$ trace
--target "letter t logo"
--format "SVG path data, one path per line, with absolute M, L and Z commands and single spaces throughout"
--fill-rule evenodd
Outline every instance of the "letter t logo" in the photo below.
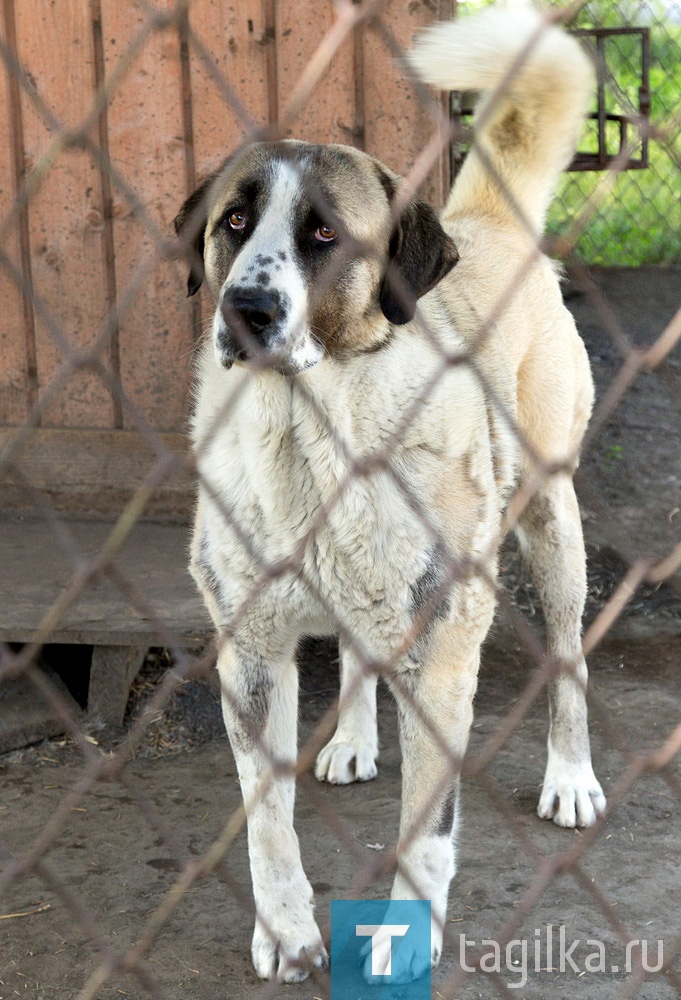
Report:
M 373 976 L 390 976 L 392 972 L 392 956 L 391 943 L 393 937 L 403 937 L 409 929 L 409 924 L 371 924 L 367 925 L 356 925 L 356 937 L 371 937 L 371 963 Z
M 331 988 L 329 1000 L 348 1000 L 352 997 L 375 996 L 379 1000 L 431 1000 L 431 903 L 425 900 L 334 900 L 331 904 Z M 368 983 L 370 988 L 363 989 L 363 982 Z

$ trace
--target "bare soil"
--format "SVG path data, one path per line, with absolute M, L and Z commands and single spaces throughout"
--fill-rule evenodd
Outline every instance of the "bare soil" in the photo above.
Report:
M 44 855 L 41 868 L 16 882 L 0 901 L 0 998 L 74 999 L 105 956 L 122 953 L 138 939 L 184 867 L 208 849 L 241 799 L 213 683 L 200 679 L 181 686 L 152 725 L 126 772 L 125 782 L 99 782 L 73 804 L 67 821 Z M 629 996 L 655 1000 L 677 995 L 668 977 L 650 976 L 636 988 L 626 966 L 622 933 L 649 943 L 648 964 L 656 964 L 658 940 L 680 979 L 681 965 L 671 952 L 681 940 L 681 768 L 678 754 L 665 773 L 638 778 L 576 869 L 551 881 L 513 935 L 527 942 L 530 970 L 525 985 L 518 965 L 500 976 L 517 998 L 583 997 L 592 1000 Z M 681 537 L 681 352 L 678 347 L 662 372 L 641 376 L 585 452 L 579 484 L 590 558 L 588 619 L 593 618 L 621 579 L 631 559 L 646 554 L 663 557 Z M 542 855 L 556 856 L 586 835 L 539 820 L 534 812 L 543 774 L 547 708 L 541 697 L 480 778 L 465 782 L 458 873 L 452 888 L 446 952 L 433 980 L 433 997 L 452 999 L 445 982 L 459 964 L 462 933 L 468 962 L 483 940 L 494 940 L 518 909 L 537 876 Z M 249 961 L 252 913 L 245 834 L 240 832 L 218 872 L 193 883 L 145 953 L 146 984 L 120 968 L 89 994 L 103 1000 L 154 995 L 172 1000 L 276 997 L 329 1000 L 327 975 L 290 988 L 259 983 Z M 620 778 L 633 754 L 659 747 L 681 720 L 681 605 L 678 579 L 658 588 L 644 587 L 635 594 L 627 611 L 590 658 L 594 765 L 607 793 Z M 399 811 L 399 756 L 394 705 L 385 690 L 380 695 L 381 754 L 378 779 L 369 784 L 332 789 L 306 777 L 300 784 L 296 819 L 306 868 L 316 893 L 320 925 L 328 929 L 330 900 L 345 897 L 359 869 L 382 860 L 395 841 Z M 87 767 L 70 740 L 54 740 L 0 758 L 0 860 L 4 863 L 29 851 Z M 640 271 L 596 273 L 597 283 L 628 339 L 641 347 L 653 342 L 679 306 L 680 271 Z M 501 615 L 486 645 L 470 752 L 475 753 L 494 732 L 523 691 L 533 664 L 520 639 Z M 601 397 L 622 363 L 618 340 L 593 295 L 573 285 L 567 296 L 587 343 Z M 301 653 L 301 739 L 306 739 L 335 697 L 337 670 L 333 643 L 306 643 Z M 541 630 L 541 615 L 511 545 L 503 558 L 506 585 L 530 627 Z M 153 654 L 137 683 L 129 713 L 133 721 L 168 666 L 164 654 Z M 491 973 L 476 973 L 456 993 L 457 998 L 489 998 L 501 995 Z M 563 971 L 556 951 L 550 964 L 544 946 L 547 924 L 576 946 Z M 90 738 L 105 752 L 121 742 L 122 735 L 91 727 Z M 596 939 L 604 944 L 605 970 L 591 972 L 586 966 Z M 381 875 L 369 890 L 376 898 L 388 894 L 389 878 Z M 535 941 L 540 940 L 539 969 L 534 968 Z

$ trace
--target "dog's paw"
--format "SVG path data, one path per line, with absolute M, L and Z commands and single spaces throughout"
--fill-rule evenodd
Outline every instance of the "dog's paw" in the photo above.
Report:
M 570 762 L 554 751 L 550 751 L 543 787 L 537 810 L 539 817 L 553 820 L 557 825 L 569 828 L 589 826 L 596 822 L 597 817 L 605 811 L 606 801 L 600 784 L 596 778 L 590 761 L 584 761 L 580 763 Z
M 329 964 L 328 955 L 323 943 L 320 932 L 312 915 L 312 906 L 309 907 L 309 913 L 299 912 L 304 909 L 292 902 L 290 908 L 292 912 L 286 913 L 286 903 L 278 907 L 279 913 L 269 910 L 269 919 L 257 917 L 252 944 L 252 956 L 255 969 L 260 978 L 288 983 L 303 982 L 314 968 L 321 970 L 327 969 Z
M 335 736 L 321 751 L 316 760 L 315 774 L 318 780 L 336 784 L 348 784 L 356 781 L 363 782 L 376 778 L 377 772 L 376 762 L 378 751 L 375 743 L 357 735 L 350 738 Z

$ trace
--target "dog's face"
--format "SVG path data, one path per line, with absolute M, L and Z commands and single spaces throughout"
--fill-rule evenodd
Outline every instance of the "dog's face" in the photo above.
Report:
M 390 339 L 392 325 L 404 324 L 413 317 L 417 299 L 431 289 L 458 260 L 456 250 L 427 204 L 411 201 L 396 223 L 390 206 L 398 179 L 371 157 L 349 147 L 286 141 L 254 144 L 232 157 L 186 201 L 175 221 L 176 230 L 193 253 L 188 291 L 195 294 L 205 277 L 217 304 L 212 331 L 217 359 L 228 369 L 234 362 L 250 362 L 291 375 L 313 366 L 325 355 L 342 358 L 378 349 Z

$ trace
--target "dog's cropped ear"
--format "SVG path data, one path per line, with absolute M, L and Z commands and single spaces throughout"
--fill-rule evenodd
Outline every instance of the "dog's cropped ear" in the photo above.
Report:
M 433 288 L 457 263 L 459 256 L 453 241 L 444 231 L 431 207 L 422 201 L 412 201 L 407 204 L 396 226 L 390 242 L 389 259 L 381 287 L 379 301 L 382 312 L 391 323 L 402 325 L 410 321 L 414 316 L 417 300 Z
M 190 261 L 190 271 L 188 279 L 188 297 L 196 294 L 204 280 L 204 235 L 207 223 L 208 207 L 208 194 L 211 185 L 217 175 L 213 174 L 206 179 L 190 196 L 182 206 L 174 221 L 175 232 L 182 242 L 185 251 Z

